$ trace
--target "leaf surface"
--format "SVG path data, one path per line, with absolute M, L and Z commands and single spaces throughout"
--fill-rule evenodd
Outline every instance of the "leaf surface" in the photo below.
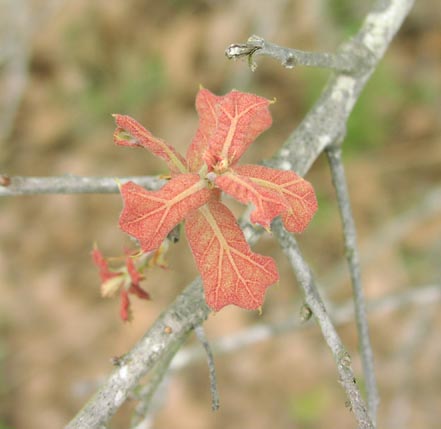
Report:
M 167 164 L 172 174 L 184 173 L 188 172 L 186 161 L 174 148 L 161 139 L 155 137 L 146 129 L 134 119 L 126 115 L 115 114 L 114 116 L 117 126 L 117 127 L 114 133 L 114 141 L 117 145 L 133 147 L 143 147 L 147 149 L 156 156 L 164 160 Z
M 227 166 L 235 164 L 254 140 L 271 125 L 272 121 L 268 106 L 271 101 L 253 94 L 245 93 L 234 90 L 224 96 L 216 96 L 204 88 L 199 92 L 196 106 L 200 117 L 199 128 L 189 151 L 188 158 L 192 164 L 191 158 L 195 157 L 195 165 L 201 165 L 200 153 L 210 170 L 220 163 Z
M 121 187 L 121 192 L 124 202 L 124 207 L 120 217 L 119 224 L 122 230 L 139 240 L 142 250 L 145 252 L 157 249 L 172 229 L 185 218 L 188 212 L 201 206 L 207 202 L 210 197 L 211 193 L 206 187 L 206 183 L 200 179 L 199 175 L 190 173 L 180 175 L 174 178 L 158 191 L 148 191 L 132 182 L 128 182 Z
M 318 208 L 317 201 L 314 190 L 311 184 L 295 173 L 291 171 L 287 171 L 279 170 L 257 165 L 242 165 L 234 168 L 234 171 L 238 174 L 249 178 L 254 184 L 267 189 L 285 199 L 288 209 L 281 213 L 282 220 L 287 230 L 294 233 L 300 233 L 304 231 Z
M 255 207 L 250 217 L 251 222 L 262 225 L 263 227 L 268 228 L 272 220 L 283 212 L 289 209 L 289 205 L 282 193 L 277 192 L 269 188 L 254 182 L 249 178 L 239 174 L 236 171 L 232 170 L 224 173 L 216 178 L 215 183 L 220 189 L 235 198 L 236 200 L 245 204 L 252 203 Z
M 279 277 L 275 263 L 272 258 L 257 254 L 252 252 L 244 236 L 233 215 L 228 208 L 218 201 L 211 200 L 207 205 L 190 213 L 187 218 L 185 225 L 187 238 L 195 260 L 202 277 L 207 305 L 217 312 L 226 305 L 233 304 L 246 309 L 257 309 L 262 305 L 266 289 L 272 284 L 276 283 Z
M 223 98 L 215 95 L 205 88 L 201 88 L 198 93 L 196 99 L 196 107 L 199 117 L 199 125 L 195 136 L 187 151 L 187 158 L 189 167 L 191 171 L 197 171 L 202 167 L 210 139 L 217 127 L 218 123 L 217 112 L 217 107 Z

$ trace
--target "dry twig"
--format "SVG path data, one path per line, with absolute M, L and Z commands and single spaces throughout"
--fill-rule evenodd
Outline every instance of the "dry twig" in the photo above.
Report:
M 359 339 L 359 348 L 363 366 L 363 370 L 366 382 L 367 400 L 369 413 L 375 426 L 375 424 L 379 400 L 377 385 L 374 367 L 374 359 L 369 334 L 369 329 L 366 314 L 366 308 L 361 278 L 361 273 L 357 241 L 355 224 L 352 213 L 347 183 L 341 156 L 342 154 L 340 142 L 330 146 L 326 151 L 328 160 L 331 170 L 333 183 L 336 190 L 337 198 L 343 229 L 346 255 L 351 279 L 355 311 L 355 316 Z

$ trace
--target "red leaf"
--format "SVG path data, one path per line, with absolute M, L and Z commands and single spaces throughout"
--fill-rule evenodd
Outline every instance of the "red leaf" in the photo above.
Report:
M 126 322 L 131 320 L 132 316 L 130 306 L 130 300 L 128 294 L 128 293 L 123 287 L 120 292 L 120 316 L 122 320 Z
M 232 170 L 226 172 L 215 179 L 215 183 L 220 189 L 233 197 L 237 200 L 245 204 L 251 203 L 255 206 L 255 210 L 251 214 L 250 218 L 251 222 L 256 223 L 268 228 L 272 220 L 283 212 L 290 208 L 284 197 L 279 193 L 275 192 L 267 187 L 261 186 L 245 176 L 241 176 Z
M 139 298 L 141 299 L 150 300 L 150 294 L 143 289 L 137 284 L 134 283 L 130 285 L 128 292 L 135 295 Z
M 114 133 L 114 141 L 117 145 L 135 147 L 143 147 L 149 150 L 158 157 L 163 159 L 167 164 L 171 173 L 175 174 L 188 172 L 187 168 L 187 164 L 185 160 L 176 150 L 161 139 L 155 137 L 146 129 L 134 119 L 126 115 L 114 114 L 117 127 Z
M 95 264 L 98 267 L 101 280 L 103 283 L 110 279 L 119 275 L 118 273 L 111 272 L 109 268 L 107 260 L 104 257 L 100 250 L 96 247 L 95 246 L 92 252 L 92 257 Z
M 126 258 L 126 265 L 127 273 L 128 273 L 132 284 L 139 285 L 139 284 L 144 278 L 144 277 L 137 269 L 134 262 L 133 258 L 129 255 Z
M 187 151 L 187 159 L 189 167 L 191 171 L 198 171 L 203 166 L 205 154 L 211 137 L 217 126 L 218 122 L 217 118 L 216 107 L 221 101 L 222 97 L 214 95 L 208 89 L 201 88 L 198 93 L 196 99 L 196 107 L 199 117 L 199 125 L 195 136 Z
M 258 309 L 262 304 L 267 287 L 279 280 L 276 264 L 272 258 L 253 253 L 233 215 L 225 205 L 212 199 L 206 206 L 189 213 L 185 223 L 187 237 L 195 260 L 202 277 L 205 292 L 206 302 L 213 310 L 218 311 L 226 305 L 233 304 L 246 309 Z
M 264 131 L 269 128 L 272 122 L 268 106 L 271 101 L 253 94 L 244 93 L 234 90 L 224 96 L 215 96 L 205 89 L 200 89 L 197 100 L 197 108 L 200 118 L 199 128 L 188 153 L 188 160 L 196 156 L 196 162 L 191 161 L 192 166 L 200 166 L 202 156 L 210 169 L 217 168 L 225 168 L 236 163 L 253 141 Z
M 145 252 L 157 249 L 175 225 L 181 222 L 186 216 L 188 212 L 199 207 L 207 202 L 211 193 L 206 187 L 206 183 L 196 174 L 183 174 L 174 178 L 158 191 L 148 191 L 132 182 L 128 182 L 121 187 L 121 192 L 124 202 L 124 207 L 119 222 L 121 229 L 139 240 L 142 250 Z
M 284 198 L 289 208 L 280 215 L 287 230 L 294 233 L 298 233 L 303 232 L 311 220 L 318 207 L 316 197 L 312 185 L 292 171 L 284 171 L 256 165 L 245 165 L 235 167 L 234 170 L 239 175 L 248 177 L 254 183 L 259 186 L 267 189 L 271 192 L 279 195 Z

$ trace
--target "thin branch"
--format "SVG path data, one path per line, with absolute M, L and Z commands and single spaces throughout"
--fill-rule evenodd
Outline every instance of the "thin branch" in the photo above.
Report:
M 362 259 L 365 266 L 371 264 L 381 257 L 383 251 L 392 247 L 409 234 L 413 230 L 441 212 L 441 187 L 435 187 L 422 196 L 411 208 L 402 213 L 398 214 L 371 234 L 361 245 L 361 249 Z M 344 263 L 337 263 L 327 272 L 319 282 L 327 285 L 327 289 L 331 289 L 340 283 L 344 275 L 346 267 Z
M 216 375 L 213 353 L 207 339 L 202 325 L 198 325 L 194 330 L 197 337 L 199 341 L 202 345 L 206 354 L 209 371 L 210 387 L 212 402 L 212 410 L 215 411 L 219 409 L 219 398 L 217 386 Z
M 0 186 L 0 196 L 34 195 L 37 194 L 66 194 L 89 193 L 119 193 L 119 185 L 128 181 L 132 181 L 148 189 L 155 190 L 161 188 L 166 181 L 158 177 L 145 176 L 115 177 L 94 177 L 67 175 L 63 176 L 41 177 L 29 177 L 0 175 L 2 178 L 8 178 L 6 185 Z
M 280 219 L 276 219 L 272 224 L 273 230 L 283 250 L 287 256 L 296 275 L 298 281 L 303 290 L 305 297 L 305 302 L 311 310 L 320 327 L 325 340 L 332 352 L 337 368 L 341 383 L 345 391 L 353 412 L 358 424 L 359 429 L 373 429 L 374 427 L 370 418 L 365 404 L 358 387 L 356 381 L 351 365 L 351 359 L 342 342 L 334 326 L 321 298 L 309 267 L 303 258 L 294 237 L 283 228 Z
M 84 407 L 66 427 L 66 429 L 102 428 L 123 403 L 142 377 L 146 374 L 178 344 L 185 341 L 194 326 L 200 325 L 207 317 L 210 311 L 205 302 L 200 279 L 197 279 L 184 290 L 138 342 L 131 351 L 124 356 L 119 367 L 114 370 L 100 388 Z
M 346 256 L 349 268 L 351 280 L 355 310 L 355 316 L 359 339 L 359 348 L 361 356 L 366 385 L 367 399 L 370 416 L 375 427 L 379 399 L 376 378 L 375 374 L 373 353 L 370 340 L 363 289 L 362 284 L 355 223 L 353 218 L 344 168 L 341 157 L 342 153 L 340 144 L 336 144 L 328 147 L 326 152 L 332 175 L 332 179 L 336 192 L 337 198 L 343 229 Z
M 233 353 L 246 347 L 272 339 L 277 336 L 312 327 L 310 323 L 303 322 L 300 317 L 291 317 L 283 321 L 271 323 L 259 323 L 230 335 L 213 340 L 211 344 L 213 352 L 216 356 Z M 423 307 L 429 304 L 441 301 L 441 285 L 430 285 L 414 287 L 399 293 L 388 295 L 378 299 L 367 302 L 367 310 L 369 314 L 388 314 L 412 305 L 417 305 Z M 205 353 L 197 346 L 189 346 L 179 351 L 174 358 L 170 367 L 171 371 L 179 371 L 196 362 L 200 362 L 205 357 Z M 336 327 L 353 321 L 354 313 L 354 307 L 352 299 L 333 309 L 330 317 Z
M 349 75 L 345 73 L 337 73 L 331 77 L 318 100 L 299 125 L 288 138 L 283 147 L 271 161 L 267 163 L 271 167 L 292 170 L 302 175 L 307 172 L 316 158 L 317 150 L 320 154 L 326 147 L 340 139 L 345 134 L 347 120 L 366 83 L 384 54 L 392 39 L 412 7 L 414 0 L 378 0 L 365 18 L 359 32 L 341 48 L 349 54 L 360 57 L 362 51 L 367 59 L 357 74 Z
M 224 51 L 227 58 L 234 60 L 245 57 L 247 58 L 252 71 L 256 70 L 257 66 L 253 58 L 257 56 L 269 56 L 279 61 L 283 67 L 290 69 L 299 66 L 317 67 L 330 69 L 338 72 L 351 73 L 356 70 L 354 56 L 351 56 L 344 52 L 338 54 L 328 53 L 321 53 L 304 51 L 283 47 L 267 41 L 258 35 L 253 35 L 248 39 L 246 43 L 232 44 Z
M 173 347 L 169 347 L 167 351 L 157 363 L 151 371 L 151 375 L 148 381 L 140 390 L 136 395 L 139 402 L 136 407 L 132 418 L 131 427 L 138 429 L 149 427 L 151 421 L 156 410 L 159 406 L 160 399 L 158 396 L 160 392 L 159 388 L 163 383 L 171 362 L 185 339 L 183 336 L 180 341 L 175 343 Z M 165 328 L 165 331 L 169 333 L 169 329 Z

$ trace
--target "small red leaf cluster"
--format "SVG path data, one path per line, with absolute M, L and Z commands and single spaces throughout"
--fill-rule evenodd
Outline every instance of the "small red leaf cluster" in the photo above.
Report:
M 139 251 L 135 254 L 126 253 L 123 264 L 114 268 L 110 267 L 108 258 L 105 258 L 99 249 L 95 246 L 92 252 L 92 257 L 95 264 L 99 270 L 99 274 L 101 279 L 101 293 L 103 297 L 112 297 L 119 292 L 120 300 L 120 316 L 122 320 L 126 322 L 132 319 L 129 294 L 134 295 L 141 299 L 150 300 L 150 295 L 140 285 L 141 281 L 145 279 L 145 275 L 146 269 L 153 265 L 158 265 L 163 266 L 163 259 L 167 246 L 164 242 L 155 252 L 144 253 Z
M 278 272 L 273 259 L 252 252 L 233 214 L 221 201 L 221 191 L 246 204 L 251 203 L 254 207 L 250 220 L 268 229 L 272 220 L 280 215 L 287 230 L 294 233 L 303 232 L 318 207 L 314 191 L 310 184 L 292 171 L 284 171 L 257 165 L 236 165 L 239 159 L 254 140 L 271 125 L 272 119 L 268 108 L 271 102 L 259 96 L 234 90 L 224 96 L 217 96 L 202 88 L 196 97 L 196 108 L 199 115 L 199 126 L 185 158 L 163 140 L 155 137 L 130 116 L 114 115 L 117 126 L 114 136 L 115 143 L 119 145 L 145 148 L 166 162 L 170 170 L 171 180 L 159 191 L 149 191 L 132 182 L 121 185 L 124 206 L 119 223 L 121 229 L 137 239 L 145 253 L 157 249 L 175 226 L 185 220 L 185 230 L 190 247 L 203 281 L 206 303 L 217 312 L 226 305 L 233 304 L 246 309 L 257 309 L 262 305 L 266 288 L 278 281 Z

